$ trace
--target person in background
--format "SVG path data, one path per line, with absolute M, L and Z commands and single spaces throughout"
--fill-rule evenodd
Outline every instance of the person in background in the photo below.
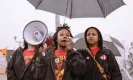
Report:
M 85 41 L 87 46 L 87 49 L 79 49 L 78 51 L 83 54 L 85 61 L 86 59 L 86 70 L 84 74 L 79 77 L 79 80 L 122 80 L 122 76 L 117 62 L 113 53 L 108 49 L 104 47 L 103 46 L 103 39 L 100 31 L 95 27 L 90 27 L 88 28 L 87 28 L 84 34 Z
M 52 42 L 53 38 L 53 35 L 48 35 L 48 36 L 45 43 L 47 44 L 47 51 L 54 49 L 53 48 L 53 40 Z
M 47 44 L 45 43 L 43 43 L 39 45 L 39 52 L 42 53 L 42 56 L 45 56 L 47 52 Z

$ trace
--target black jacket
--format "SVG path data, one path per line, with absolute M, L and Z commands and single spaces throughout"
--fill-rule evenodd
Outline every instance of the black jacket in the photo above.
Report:
M 44 64 L 45 62 L 40 61 L 39 53 L 35 53 L 35 55 L 32 59 L 31 63 L 27 66 L 26 66 L 24 61 L 23 52 L 24 50 L 21 48 L 20 48 L 16 50 L 13 55 L 8 64 L 7 69 L 7 79 L 10 80 L 44 80 L 45 74 L 46 73 L 45 70 L 46 72 L 45 67 L 46 65 Z
M 61 80 L 78 80 L 78 76 L 82 74 L 83 74 L 83 73 L 85 70 L 85 61 L 83 57 L 80 53 L 73 50 L 72 50 L 68 51 L 68 52 L 65 64 L 64 72 L 63 79 Z M 49 51 L 43 60 L 46 61 L 47 66 L 46 71 L 47 69 L 46 74 L 45 80 L 56 80 L 55 71 L 55 59 L 54 52 L 53 51 Z
M 97 61 L 101 66 L 104 70 L 104 71 L 107 76 L 108 80 L 122 80 L 122 75 L 121 75 L 119 67 L 114 55 L 113 54 L 110 50 L 104 47 L 103 46 L 103 40 L 101 32 L 95 27 L 91 27 L 87 28 L 84 34 L 85 42 L 88 49 L 90 49 L 90 46 L 88 42 L 87 35 L 89 34 L 87 34 L 89 29 L 91 29 L 91 28 L 96 30 L 98 34 L 98 46 L 100 49 L 95 56 L 95 58 Z M 84 57 L 86 61 L 86 69 L 85 73 L 81 76 L 79 80 L 105 80 L 102 74 L 101 74 L 99 69 L 96 63 L 92 57 L 91 56 L 86 49 L 80 49 L 82 50 L 78 50 Z
M 104 69 L 106 74 L 107 74 L 108 78 L 108 80 L 122 80 L 122 75 L 121 75 L 119 67 L 115 58 L 112 52 L 109 50 L 105 48 L 102 48 L 97 54 L 95 57 L 95 58 L 100 64 Z M 81 76 L 80 76 L 79 80 L 105 80 L 101 74 L 97 66 L 97 65 L 91 56 L 86 49 L 81 49 L 77 51 L 81 52 L 79 53 L 83 53 L 82 54 L 86 60 L 86 69 L 85 73 Z M 106 59 L 104 60 L 101 58 L 104 54 L 106 57 Z

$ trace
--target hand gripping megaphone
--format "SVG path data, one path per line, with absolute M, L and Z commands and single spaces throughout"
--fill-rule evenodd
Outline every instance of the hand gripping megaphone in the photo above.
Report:
M 47 27 L 43 22 L 39 21 L 32 21 L 28 23 L 25 27 L 23 31 L 23 37 L 25 41 L 29 44 L 34 45 L 38 45 L 45 41 L 47 37 L 48 31 Z

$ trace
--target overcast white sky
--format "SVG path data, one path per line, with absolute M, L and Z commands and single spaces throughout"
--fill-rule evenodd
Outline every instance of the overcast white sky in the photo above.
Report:
M 33 6 L 26 0 L 1 0 L 0 3 L 0 48 L 4 48 L 6 47 L 11 48 L 13 49 L 17 47 L 18 45 L 15 41 L 13 37 L 16 36 L 20 38 L 22 38 L 22 35 L 23 29 L 27 23 L 33 20 L 40 20 L 44 22 L 47 26 L 49 30 L 50 31 L 54 32 L 55 30 L 55 16 L 54 14 L 43 11 L 35 10 Z M 129 44 L 132 40 L 133 42 L 133 0 L 125 0 L 123 1 L 127 4 L 126 5 L 118 9 L 109 15 L 106 19 L 104 18 L 97 19 L 97 18 L 79 19 L 71 19 L 73 20 L 67 19 L 66 21 L 71 27 L 71 29 L 73 33 L 73 35 L 75 35 L 81 32 L 84 32 L 87 27 L 91 26 L 95 26 L 99 28 L 103 34 L 109 34 L 114 37 L 118 39 L 125 44 L 125 47 L 129 46 Z M 61 23 L 63 23 L 63 21 L 64 17 L 61 17 Z

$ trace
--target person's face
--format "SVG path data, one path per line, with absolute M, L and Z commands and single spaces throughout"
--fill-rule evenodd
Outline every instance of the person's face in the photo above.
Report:
M 63 29 L 59 31 L 57 36 L 57 40 L 58 46 L 65 48 L 67 47 L 67 44 L 70 37 L 70 34 L 68 30 L 64 29 Z
M 98 45 L 99 40 L 98 33 L 95 29 L 91 28 L 93 29 L 89 29 L 87 33 L 87 37 L 86 35 L 87 39 L 87 40 L 89 44 L 90 45 Z

